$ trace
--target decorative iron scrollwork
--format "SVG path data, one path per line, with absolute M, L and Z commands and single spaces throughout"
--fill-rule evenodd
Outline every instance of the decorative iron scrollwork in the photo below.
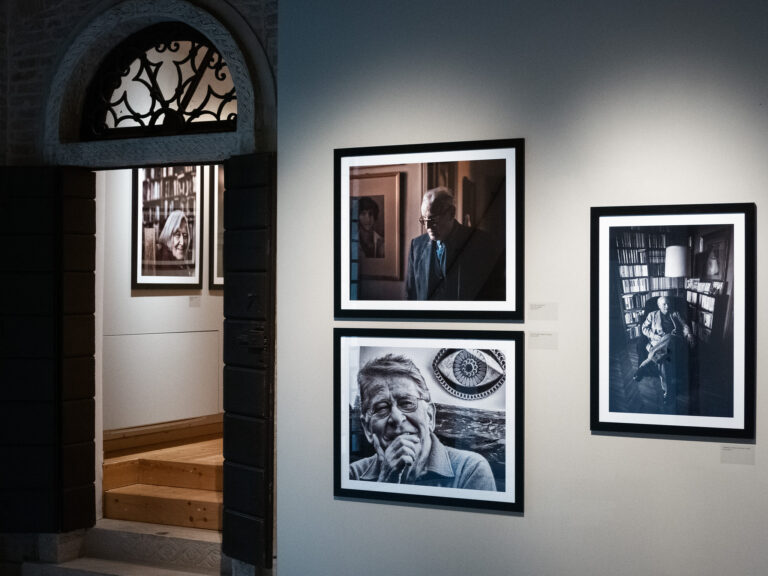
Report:
M 81 134 L 83 140 L 209 132 L 232 131 L 236 130 L 237 104 L 235 88 L 228 67 L 222 56 L 205 36 L 183 23 L 169 22 L 149 27 L 126 39 L 105 58 L 90 85 L 85 101 Z

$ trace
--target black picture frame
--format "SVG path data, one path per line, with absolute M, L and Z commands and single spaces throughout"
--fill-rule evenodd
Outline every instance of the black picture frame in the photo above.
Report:
M 725 438 L 754 439 L 755 429 L 756 327 L 756 205 L 751 203 L 729 204 L 608 207 L 596 207 L 591 210 L 591 425 L 592 431 Z
M 345 319 L 522 321 L 524 296 L 524 139 L 519 139 L 493 140 L 334 149 L 335 214 L 334 221 L 335 236 L 334 313 L 336 319 Z M 448 236 L 442 283 L 432 277 L 429 251 L 434 244 L 420 221 L 422 197 L 428 189 L 446 187 L 453 196 L 456 225 Z
M 132 235 L 131 280 L 133 289 L 184 288 L 198 289 L 202 288 L 203 196 L 203 167 L 198 165 L 162 165 L 134 169 L 132 192 Z M 173 239 L 163 240 L 165 228 L 182 221 L 187 222 L 188 247 L 180 259 L 176 260 L 170 245 Z
M 209 183 L 208 187 L 209 193 L 209 257 L 208 284 L 209 290 L 222 290 L 224 286 L 224 268 L 223 264 L 224 248 L 224 166 L 220 164 L 209 166 Z
M 524 482 L 524 345 L 522 331 L 479 331 L 334 328 L 334 495 L 339 498 L 374 500 L 522 513 Z M 406 479 L 417 468 L 416 464 L 392 472 L 390 477 L 381 479 L 374 437 L 385 443 L 394 430 L 399 433 L 412 432 L 420 421 L 432 430 L 426 470 L 417 482 Z M 376 390 L 376 379 L 387 373 L 405 382 L 399 390 L 390 385 L 391 394 L 407 396 L 411 388 L 418 397 L 414 412 L 400 423 L 399 416 L 377 414 L 373 407 L 386 411 L 383 393 L 382 404 L 372 404 L 363 417 L 357 377 L 364 366 L 364 379 Z M 422 447 L 427 434 L 416 433 L 410 440 Z M 423 389 L 416 384 L 414 372 L 422 376 Z M 438 463 L 451 461 L 447 469 Z M 397 447 L 393 438 L 388 447 Z

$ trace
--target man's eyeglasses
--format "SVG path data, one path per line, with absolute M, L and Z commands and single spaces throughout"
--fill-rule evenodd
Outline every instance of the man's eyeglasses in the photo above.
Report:
M 440 220 L 445 216 L 443 215 L 435 215 L 434 217 L 428 218 L 419 217 L 418 222 L 423 226 L 432 227 L 438 224 Z
M 412 396 L 408 395 L 394 400 L 394 405 L 396 405 L 399 411 L 403 413 L 413 413 L 418 407 L 418 400 L 426 400 L 419 396 Z M 391 414 L 393 403 L 385 401 L 375 403 L 369 410 L 369 413 L 378 418 L 386 418 Z
M 172 236 L 175 241 L 178 241 L 183 238 L 185 242 L 188 242 L 189 238 L 189 234 L 177 231 L 175 232 L 174 232 Z

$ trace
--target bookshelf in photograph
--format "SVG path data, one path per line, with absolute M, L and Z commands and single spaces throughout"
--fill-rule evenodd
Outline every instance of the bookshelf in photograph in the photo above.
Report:
M 642 324 L 648 311 L 645 308 L 649 299 L 661 296 L 681 296 L 686 280 L 681 277 L 665 277 L 665 252 L 667 245 L 667 235 L 663 233 L 652 233 L 631 229 L 617 232 L 615 236 L 618 282 L 618 291 L 625 331 L 630 340 L 640 337 Z
M 196 172 L 196 166 L 165 166 L 145 169 L 146 178 L 141 182 L 143 201 L 143 222 L 144 228 L 154 228 L 159 235 L 159 227 L 173 210 L 181 210 L 187 215 L 190 229 L 194 229 L 195 207 L 196 193 L 194 183 Z
M 723 332 L 728 305 L 728 296 L 725 289 L 725 283 L 721 281 L 703 281 L 697 278 L 686 279 L 686 297 L 688 304 L 688 316 L 693 333 L 701 342 L 708 343 L 713 333 L 717 335 Z

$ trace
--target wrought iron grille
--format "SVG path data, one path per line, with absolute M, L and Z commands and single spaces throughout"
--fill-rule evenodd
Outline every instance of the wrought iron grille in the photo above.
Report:
M 81 137 L 85 140 L 210 132 L 232 131 L 236 129 L 237 107 L 236 93 L 230 72 L 221 55 L 204 35 L 183 23 L 169 22 L 149 27 L 130 37 L 119 45 L 104 59 L 90 85 L 84 104 Z

